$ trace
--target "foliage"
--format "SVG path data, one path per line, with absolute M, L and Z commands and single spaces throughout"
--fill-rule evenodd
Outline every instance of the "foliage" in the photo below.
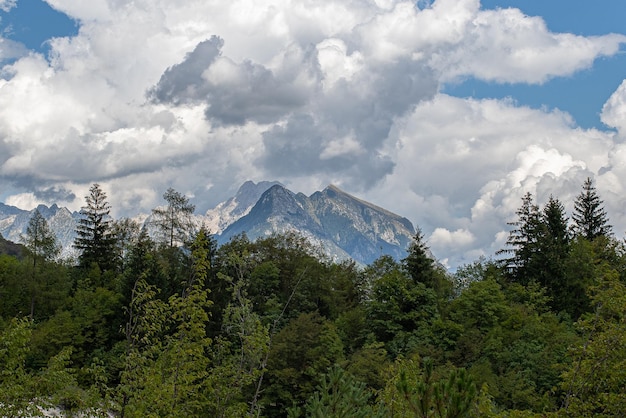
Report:
M 153 221 L 162 237 L 163 242 L 170 247 L 187 243 L 193 234 L 194 227 L 191 218 L 195 208 L 194 204 L 189 203 L 189 199 L 184 195 L 176 191 L 172 188 L 169 188 L 163 195 L 163 199 L 167 202 L 167 206 L 154 209 L 152 210 Z
M 110 216 L 111 207 L 107 201 L 107 195 L 100 187 L 97 183 L 90 186 L 89 193 L 85 198 L 86 204 L 81 210 L 82 217 L 79 221 L 76 231 L 77 236 L 73 245 L 80 251 L 79 259 L 79 263 L 82 267 L 89 268 L 94 262 L 102 271 L 114 268 L 115 239 L 112 233 L 112 220 Z
M 334 325 L 316 312 L 301 314 L 292 320 L 280 331 L 273 337 L 268 366 L 268 384 L 266 398 L 267 408 L 272 416 L 280 411 L 284 411 L 288 407 L 301 404 L 313 393 L 323 374 L 329 367 L 343 360 L 343 347 Z
M 175 209 L 163 218 L 163 246 L 156 243 L 131 220 L 111 221 L 106 196 L 95 184 L 90 190 L 81 229 L 92 231 L 98 221 L 114 245 L 101 252 L 86 251 L 78 269 L 55 259 L 52 236 L 46 233 L 45 221 L 34 213 L 24 258 L 0 254 L 0 416 L 41 415 L 42 408 L 60 408 L 65 416 L 178 417 L 390 416 L 547 417 L 574 416 L 622 416 L 626 405 L 624 398 L 626 246 L 606 232 L 590 238 L 579 231 L 573 237 L 561 202 L 554 196 L 541 208 L 526 194 L 507 243 L 505 263 L 480 259 L 449 275 L 433 259 L 420 231 L 401 262 L 385 255 L 366 267 L 326 259 L 304 238 L 292 233 L 268 236 L 253 242 L 242 234 L 220 247 L 204 228 L 194 234 L 186 220 L 178 230 Z M 171 190 L 173 207 L 177 197 L 189 208 L 187 198 Z M 585 197 L 594 196 L 592 184 L 588 182 Z
M 407 359 L 399 359 L 390 369 L 388 382 L 384 390 L 380 395 L 380 402 L 387 410 L 386 416 L 394 418 L 407 417 L 438 417 L 442 418 L 463 417 L 468 417 L 476 397 L 476 388 L 470 375 L 463 369 L 451 369 L 447 372 L 447 376 L 437 376 L 432 360 L 426 357 L 422 362 L 417 357 Z
M 27 227 L 26 236 L 21 238 L 28 251 L 28 254 L 32 260 L 32 270 L 29 282 L 30 304 L 30 317 L 34 319 L 35 305 L 39 291 L 43 286 L 42 280 L 46 280 L 46 272 L 41 271 L 44 263 L 48 262 L 60 254 L 60 247 L 57 243 L 56 237 L 50 229 L 47 222 L 38 209 L 35 209 Z
M 409 354 L 417 350 L 422 349 L 429 345 L 433 340 L 432 325 L 439 315 L 436 292 L 431 288 L 427 288 L 424 283 L 415 281 L 409 277 L 400 269 L 396 268 L 388 271 L 373 284 L 371 299 L 366 306 L 370 330 L 378 341 L 385 343 L 386 349 L 393 357 L 403 354 Z
M 592 240 L 600 236 L 607 236 L 611 234 L 612 227 L 608 224 L 608 218 L 605 210 L 602 206 L 603 202 L 598 195 L 594 186 L 592 178 L 587 178 L 583 185 L 583 189 L 574 202 L 574 211 L 572 215 L 573 223 L 572 227 L 573 233 L 577 236 L 581 236 L 588 240 Z
M 612 417 L 623 416 L 626 409 L 626 395 L 623 390 L 626 379 L 626 312 L 626 286 L 618 280 L 615 271 L 607 270 L 599 283 L 591 288 L 594 311 L 584 316 L 577 325 L 584 339 L 581 344 L 572 347 L 571 355 L 574 361 L 571 368 L 565 372 L 562 386 L 566 393 L 563 410 L 568 416 L 576 417 L 581 416 Z
M 372 394 L 363 383 L 359 382 L 338 366 L 333 366 L 324 376 L 316 391 L 306 402 L 304 406 L 305 416 L 315 418 L 368 418 L 385 417 L 385 412 L 383 408 L 375 409 L 370 402 Z M 303 415 L 302 408 L 296 408 L 289 410 L 289 417 L 295 418 Z

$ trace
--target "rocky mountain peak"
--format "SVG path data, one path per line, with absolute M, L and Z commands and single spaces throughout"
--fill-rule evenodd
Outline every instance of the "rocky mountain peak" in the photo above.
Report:
M 409 220 L 368 202 L 353 196 L 332 184 L 308 196 L 302 193 L 294 193 L 278 182 L 263 181 L 258 183 L 246 181 L 234 196 L 219 204 L 204 215 L 195 215 L 194 224 L 206 226 L 216 237 L 219 243 L 224 243 L 237 234 L 244 233 L 251 239 L 268 236 L 274 233 L 296 232 L 308 239 L 330 258 L 335 260 L 352 259 L 362 264 L 368 264 L 385 253 L 399 259 L 406 257 L 406 250 L 416 231 Z M 54 205 L 48 207 L 42 204 L 37 208 L 50 225 L 63 249 L 63 256 L 72 256 L 76 225 L 80 214 Z M 0 234 L 16 243 L 24 233 L 34 210 L 27 211 L 0 203 Z

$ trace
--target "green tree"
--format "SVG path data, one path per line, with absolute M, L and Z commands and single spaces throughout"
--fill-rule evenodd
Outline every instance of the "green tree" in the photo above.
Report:
M 552 308 L 556 311 L 567 311 L 572 314 L 569 303 L 572 296 L 567 294 L 568 287 L 567 283 L 568 279 L 566 273 L 570 255 L 570 238 L 564 206 L 558 199 L 551 196 L 540 214 L 541 220 L 541 234 L 538 244 L 538 252 L 535 256 L 537 264 L 539 265 L 537 281 L 546 288 L 551 299 Z
M 159 394 L 149 391 L 150 385 L 154 385 L 159 382 L 152 382 L 156 373 L 154 372 L 156 359 L 163 349 L 164 343 L 164 335 L 170 315 L 169 305 L 156 297 L 158 292 L 156 287 L 147 283 L 145 279 L 139 278 L 133 287 L 130 302 L 126 309 L 127 321 L 124 327 L 124 333 L 126 340 L 126 349 L 124 357 L 124 363 L 120 376 L 120 383 L 117 388 L 119 411 L 121 417 L 131 417 L 148 416 L 147 412 L 152 405 L 154 397 Z
M 47 365 L 40 370 L 29 370 L 25 365 L 31 349 L 32 321 L 26 318 L 14 318 L 9 323 L 7 327 L 0 332 L 0 416 L 7 417 L 27 417 L 44 416 L 43 410 L 47 408 L 62 407 L 70 417 L 75 413 L 89 413 L 89 416 L 102 416 L 97 412 L 102 412 L 104 404 L 96 392 L 90 388 L 85 390 L 79 387 L 74 370 L 70 366 L 70 358 L 71 348 L 67 347 L 51 358 Z
M 418 283 L 422 283 L 428 288 L 434 289 L 440 299 L 446 299 L 451 295 L 452 289 L 452 283 L 446 276 L 442 269 L 437 266 L 429 249 L 424 241 L 424 237 L 421 231 L 418 229 L 411 244 L 410 244 L 407 257 L 403 261 L 404 267 L 412 279 Z
M 27 225 L 26 235 L 21 238 L 28 251 L 28 255 L 32 258 L 32 268 L 30 284 L 30 318 L 34 318 L 35 302 L 38 294 L 42 285 L 39 281 L 42 277 L 41 271 L 44 264 L 58 256 L 60 252 L 60 247 L 57 243 L 56 237 L 49 227 L 47 221 L 36 208 Z
M 498 251 L 499 254 L 510 254 L 511 256 L 503 260 L 503 264 L 508 272 L 514 280 L 520 283 L 525 284 L 529 283 L 532 279 L 536 279 L 541 267 L 537 261 L 538 245 L 542 232 L 542 225 L 539 207 L 534 203 L 534 199 L 531 193 L 526 193 L 522 199 L 522 205 L 516 212 L 517 220 L 509 223 L 513 228 L 510 232 L 506 244 L 508 248 Z
M 333 366 L 323 377 L 315 392 L 306 402 L 304 406 L 304 416 L 314 418 L 373 418 L 386 416 L 383 409 L 375 410 L 370 401 L 373 393 L 367 389 L 365 385 L 357 380 L 338 366 Z M 294 407 L 289 412 L 289 417 L 294 418 L 303 416 L 302 408 Z
M 314 391 L 325 371 L 331 366 L 343 360 L 343 347 L 334 325 L 316 312 L 301 314 L 292 320 L 273 337 L 268 365 L 267 379 L 268 385 L 265 389 L 264 397 L 266 410 L 269 416 L 284 416 L 286 408 L 296 405 L 301 405 Z
M 91 268 L 93 262 L 103 271 L 114 269 L 115 252 L 115 238 L 112 232 L 112 221 L 110 215 L 111 208 L 107 200 L 106 193 L 101 189 L 99 184 L 95 183 L 89 189 L 90 194 L 85 197 L 86 205 L 81 210 L 81 218 L 78 223 L 76 230 L 77 235 L 74 242 L 74 247 L 80 250 L 79 261 L 81 267 Z
M 132 417 L 147 416 L 163 417 L 200 416 L 207 407 L 208 401 L 209 350 L 212 342 L 206 334 L 206 324 L 209 318 L 207 313 L 211 303 L 208 297 L 210 291 L 205 288 L 206 277 L 210 269 L 209 256 L 210 246 L 206 231 L 200 229 L 191 246 L 192 270 L 181 292 L 170 296 L 166 305 L 155 300 L 156 290 L 141 279 L 138 283 L 138 292 L 134 295 L 131 307 L 134 313 L 127 326 L 127 343 L 131 345 L 123 376 L 126 387 L 122 394 L 125 404 L 124 414 Z M 146 364 L 138 371 L 133 370 L 133 361 Z
M 612 228 L 608 223 L 608 218 L 605 210 L 603 206 L 603 202 L 598 195 L 595 187 L 591 178 L 587 178 L 584 183 L 582 191 L 577 197 L 574 204 L 574 211 L 572 215 L 573 222 L 572 229 L 576 236 L 581 236 L 589 240 L 592 240 L 600 236 L 610 236 Z
M 14 318 L 0 334 L 0 415 L 4 417 L 35 416 L 40 414 L 35 401 L 38 394 L 36 390 L 36 383 L 25 367 L 26 358 L 29 352 L 29 346 L 32 322 L 28 319 L 22 319 Z
M 576 417 L 622 417 L 626 411 L 626 394 L 624 390 L 626 382 L 626 312 L 626 286 L 619 280 L 616 272 L 606 266 L 604 275 L 597 285 L 591 288 L 594 311 L 584 315 L 577 325 L 584 339 L 570 351 L 573 360 L 571 368 L 564 374 L 562 387 L 566 394 L 562 409 L 565 416 Z
M 463 369 L 452 368 L 442 375 L 436 373 L 433 362 L 427 357 L 421 362 L 418 357 L 407 359 L 398 359 L 390 371 L 387 385 L 379 396 L 379 402 L 387 411 L 386 416 L 391 418 L 412 417 L 427 418 L 431 417 L 448 418 L 458 418 L 470 416 L 476 397 L 476 389 L 472 377 Z
M 245 279 L 237 279 L 232 286 L 232 296 L 231 301 L 225 309 L 222 328 L 223 332 L 214 345 L 212 352 L 212 368 L 207 384 L 209 391 L 209 405 L 205 412 L 214 417 L 240 417 L 246 415 L 257 416 L 259 410 L 254 398 L 253 387 L 258 382 L 265 370 L 270 343 L 269 326 L 263 324 L 258 314 L 253 311 L 252 304 L 246 293 L 247 283 Z
M 177 245 L 183 244 L 189 241 L 194 232 L 194 226 L 192 220 L 192 216 L 195 209 L 195 205 L 191 204 L 186 196 L 176 191 L 171 187 L 162 195 L 167 204 L 165 207 L 160 207 L 152 210 L 153 221 L 162 237 L 163 242 L 171 248 Z
M 115 255 L 117 263 L 125 267 L 123 263 L 126 257 L 140 238 L 143 230 L 140 224 L 135 220 L 127 218 L 123 218 L 118 220 L 114 220 L 111 224 L 112 234 L 115 238 Z
M 422 351 L 432 344 L 434 335 L 432 326 L 439 316 L 439 307 L 437 295 L 434 289 L 426 287 L 425 283 L 417 282 L 407 275 L 398 265 L 397 268 L 388 270 L 372 284 L 371 299 L 366 304 L 368 323 L 368 327 L 378 341 L 383 342 L 387 350 L 394 358 L 401 354 L 409 354 L 416 351 Z

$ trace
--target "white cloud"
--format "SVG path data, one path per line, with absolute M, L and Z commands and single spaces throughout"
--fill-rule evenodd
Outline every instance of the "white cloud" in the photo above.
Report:
M 626 138 L 626 81 L 625 79 L 604 105 L 602 110 L 601 117 L 602 122 L 617 129 L 622 138 Z
M 614 225 L 621 225 L 621 231 L 626 227 L 626 210 L 610 202 L 623 200 L 607 191 L 622 188 L 619 177 L 626 164 L 617 165 L 626 158 L 621 146 L 617 146 L 611 133 L 572 127 L 570 118 L 565 114 L 521 107 L 508 100 L 466 100 L 439 94 L 434 100 L 418 105 L 414 111 L 397 123 L 396 140 L 389 141 L 387 151 L 396 163 L 394 172 L 378 185 L 367 192 L 364 197 L 373 201 L 385 202 L 386 207 L 407 217 L 422 227 L 425 233 L 432 235 L 429 242 L 436 256 L 447 257 L 450 267 L 474 261 L 476 254 L 493 254 L 502 247 L 502 234 L 508 230 L 506 223 L 512 220 L 524 193 L 531 191 L 543 205 L 551 194 L 567 202 L 572 202 L 587 175 L 598 178 L 598 190 L 605 199 Z
M 476 13 L 464 32 L 461 40 L 443 51 L 436 51 L 430 58 L 430 63 L 441 71 L 444 80 L 453 80 L 458 77 L 471 76 L 487 81 L 541 83 L 556 76 L 568 76 L 579 70 L 590 67 L 597 57 L 611 55 L 618 52 L 621 44 L 626 43 L 626 36 L 617 34 L 594 37 L 586 37 L 567 34 L 549 32 L 543 20 L 539 17 L 530 17 L 525 15 L 518 9 L 500 9 L 491 11 L 483 11 Z
M 117 215 L 152 209 L 167 186 L 193 193 L 202 210 L 228 197 L 244 180 L 279 180 L 306 193 L 333 183 L 410 218 L 430 233 L 433 244 L 448 252 L 451 265 L 497 247 L 504 223 L 514 211 L 523 190 L 532 190 L 544 199 L 549 192 L 575 194 L 586 175 L 596 174 L 600 191 L 624 189 L 626 151 L 611 132 L 579 129 L 567 113 L 518 107 L 513 100 L 464 100 L 438 94 L 443 83 L 466 77 L 503 82 L 539 83 L 589 67 L 596 58 L 614 54 L 625 39 L 622 35 L 587 37 L 550 32 L 541 18 L 525 16 L 517 9 L 482 11 L 478 0 L 439 0 L 422 9 L 409 0 L 310 0 L 239 0 L 227 3 L 216 0 L 95 0 L 87 3 L 70 0 L 47 0 L 51 6 L 79 22 L 77 36 L 50 40 L 50 57 L 25 52 L 7 40 L 0 41 L 0 59 L 16 60 L 2 67 L 0 82 L 0 182 L 16 191 L 11 200 L 25 205 L 58 197 L 78 207 L 92 181 L 105 185 Z M 626 86 L 622 85 L 603 108 L 603 121 L 625 135 Z M 608 207 L 621 223 L 620 197 L 616 194 L 606 197 Z M 0 1 L 0 9 L 14 4 Z
M 0 10 L 5 11 L 3 12 L 8 12 L 17 5 L 17 0 L 0 0 Z
M 445 228 L 438 227 L 433 232 L 428 239 L 428 243 L 435 252 L 438 248 L 461 247 L 465 247 L 474 242 L 475 239 L 473 235 L 470 231 L 463 229 L 458 229 L 454 231 L 450 231 Z
M 8 61 L 22 57 L 28 54 L 28 51 L 26 47 L 20 43 L 0 36 L 0 64 L 6 61 Z
M 5 203 L 8 205 L 14 206 L 28 210 L 32 210 L 42 203 L 46 203 L 48 202 L 43 202 L 39 199 L 35 197 L 34 193 L 20 193 L 11 196 L 7 198 Z

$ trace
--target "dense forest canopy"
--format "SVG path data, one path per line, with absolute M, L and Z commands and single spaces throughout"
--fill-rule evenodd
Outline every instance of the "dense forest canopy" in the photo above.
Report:
M 196 230 L 187 220 L 191 206 L 185 196 L 169 188 L 164 196 L 168 208 L 155 211 L 160 233 L 156 241 L 131 220 L 111 220 L 105 192 L 96 184 L 89 190 L 75 245 L 81 252 L 77 262 L 57 260 L 58 249 L 43 216 L 33 215 L 19 252 L 13 246 L 0 257 L 0 416 L 37 416 L 54 407 L 66 415 L 137 417 L 552 417 L 619 416 L 626 415 L 626 260 L 624 243 L 614 237 L 600 199 L 589 178 L 576 201 L 571 219 L 555 196 L 540 208 L 530 193 L 523 197 L 506 244 L 496 260 L 480 259 L 450 275 L 434 261 L 419 230 L 401 262 L 384 255 L 366 267 L 325 259 L 302 237 L 292 234 L 276 235 L 252 242 L 244 234 L 219 247 L 208 230 Z

